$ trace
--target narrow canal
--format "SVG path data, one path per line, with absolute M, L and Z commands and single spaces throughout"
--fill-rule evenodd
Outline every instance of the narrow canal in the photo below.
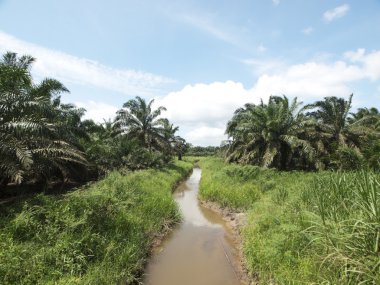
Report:
M 182 213 L 183 219 L 182 223 L 170 234 L 166 238 L 161 245 L 156 250 L 148 264 L 144 278 L 143 285 L 241 285 L 234 268 L 234 264 L 238 263 L 238 254 L 231 230 L 225 223 L 220 215 L 200 205 L 197 197 L 201 175 L 201 169 L 195 167 L 193 172 L 187 181 L 181 183 L 173 194 L 179 206 Z

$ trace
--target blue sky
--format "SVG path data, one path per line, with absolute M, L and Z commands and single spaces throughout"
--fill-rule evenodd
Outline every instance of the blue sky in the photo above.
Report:
M 58 79 L 70 89 L 71 93 L 62 95 L 65 101 L 74 103 L 87 109 L 87 117 L 99 121 L 112 116 L 123 103 L 137 95 L 149 99 L 155 98 L 157 104 L 166 106 L 168 110 L 165 115 L 180 127 L 180 134 L 195 145 L 218 145 L 224 137 L 225 125 L 235 109 L 247 102 L 258 102 L 262 97 L 265 101 L 271 94 L 297 97 L 306 103 L 332 95 L 345 97 L 354 92 L 354 107 L 373 106 L 380 108 L 380 0 L 354 1 L 312 0 L 280 0 L 192 1 L 188 0 L 124 1 L 110 0 L 106 1 L 72 0 L 60 1 L 38 0 L 29 1 L 13 0 L 0 0 L 0 53 L 9 50 L 24 54 L 30 54 L 38 59 L 32 70 L 36 79 L 51 77 Z

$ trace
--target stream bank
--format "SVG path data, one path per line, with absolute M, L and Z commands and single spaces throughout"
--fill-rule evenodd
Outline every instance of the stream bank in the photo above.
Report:
M 181 211 L 183 219 L 181 223 L 169 234 L 165 238 L 160 245 L 154 248 L 153 255 L 148 263 L 144 277 L 143 284 L 148 285 L 191 285 L 196 284 L 203 285 L 228 285 L 245 285 L 249 284 L 245 279 L 241 265 L 241 254 L 238 236 L 232 226 L 224 221 L 223 217 L 215 211 L 201 204 L 198 199 L 199 184 L 201 177 L 201 169 L 195 167 L 193 172 L 187 181 L 180 184 L 173 195 Z

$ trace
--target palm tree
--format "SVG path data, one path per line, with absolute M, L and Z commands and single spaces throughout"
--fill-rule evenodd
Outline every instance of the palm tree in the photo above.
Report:
M 189 148 L 189 144 L 187 143 L 185 139 L 179 136 L 176 136 L 174 140 L 174 145 L 173 147 L 175 152 L 176 152 L 178 160 L 182 160 L 183 155 L 186 153 Z
M 374 169 L 379 169 L 380 165 L 380 114 L 377 108 L 359 108 L 356 113 L 351 113 L 352 117 L 348 119 L 349 125 L 360 131 L 365 132 L 365 135 L 361 135 L 360 146 L 360 150 L 364 157 L 367 164 Z
M 352 93 L 347 101 L 343 98 L 331 97 L 325 97 L 323 101 L 318 101 L 313 104 L 306 106 L 306 108 L 311 109 L 316 109 L 313 111 L 308 113 L 307 115 L 315 118 L 319 124 L 319 128 L 326 133 L 330 134 L 335 143 L 339 146 L 347 146 L 353 134 L 350 130 L 348 122 L 350 111 L 352 104 Z
M 118 111 L 115 123 L 129 138 L 137 140 L 141 146 L 147 149 L 151 152 L 153 149 L 158 150 L 162 150 L 167 142 L 165 138 L 165 131 L 164 127 L 165 123 L 165 119 L 161 118 L 160 117 L 162 111 L 166 111 L 166 108 L 161 106 L 153 110 L 152 107 L 154 100 L 152 100 L 147 104 L 145 100 L 137 96 L 136 98 L 128 101 L 123 105 L 123 109 Z
M 5 185 L 9 182 L 21 183 L 25 177 L 47 180 L 49 176 L 58 174 L 64 178 L 68 176 L 72 165 L 85 164 L 86 161 L 81 152 L 73 145 L 74 139 L 73 126 L 67 128 L 67 121 L 73 119 L 75 111 L 80 118 L 81 112 L 60 104 L 58 94 L 69 91 L 61 83 L 53 79 L 45 79 L 39 84 L 34 84 L 30 71 L 34 58 L 27 56 L 18 57 L 15 53 L 7 52 L 0 62 L 0 152 L 1 159 L 0 164 L 0 187 Z M 65 115 L 66 121 L 61 117 Z
M 227 161 L 236 161 L 244 163 L 252 163 L 267 167 L 276 167 L 282 169 L 287 169 L 298 160 L 309 163 L 316 163 L 315 151 L 307 139 L 302 139 L 301 134 L 307 126 L 312 125 L 312 121 L 306 118 L 300 107 L 302 104 L 297 102 L 297 97 L 290 103 L 287 97 L 271 96 L 267 105 L 262 102 L 258 105 L 250 104 L 246 104 L 244 108 L 237 109 L 234 116 L 228 123 L 226 133 L 232 138 L 227 155 Z
M 360 125 L 374 130 L 375 131 L 379 131 L 380 129 L 380 114 L 377 108 L 371 107 L 373 108 L 358 108 L 357 112 L 355 113 L 350 113 L 352 117 L 348 117 L 348 123 L 352 125 Z
M 316 119 L 319 135 L 324 137 L 323 142 L 327 150 L 326 155 L 324 159 L 326 164 L 341 168 L 350 168 L 353 161 L 357 168 L 361 162 L 364 148 L 378 137 L 378 132 L 375 128 L 379 121 L 378 112 L 376 108 L 369 109 L 365 108 L 359 109 L 357 113 L 350 113 L 353 95 L 351 94 L 348 99 L 333 97 L 325 97 L 323 101 L 317 101 L 316 103 L 308 105 L 307 108 L 315 110 L 308 113 L 308 116 Z

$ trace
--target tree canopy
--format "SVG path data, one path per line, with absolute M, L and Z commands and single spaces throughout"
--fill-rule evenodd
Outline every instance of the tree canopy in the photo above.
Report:
M 62 104 L 60 94 L 70 92 L 62 83 L 54 79 L 46 78 L 39 82 L 34 81 L 31 74 L 32 64 L 36 61 L 33 57 L 26 55 L 19 56 L 12 52 L 6 52 L 0 62 L 0 188 L 10 183 L 20 184 L 26 182 L 47 184 L 52 181 L 84 180 L 93 178 L 115 168 L 125 168 L 134 169 L 161 165 L 168 162 L 176 154 L 184 152 L 180 145 L 186 142 L 175 134 L 179 129 L 166 119 L 161 117 L 161 113 L 167 109 L 163 107 L 153 108 L 153 100 L 147 103 L 144 99 L 137 97 L 126 102 L 116 115 L 114 119 L 98 124 L 90 120 L 82 120 L 86 109 L 78 108 L 72 104 Z
M 362 165 L 364 152 L 369 160 L 379 154 L 374 152 L 376 147 L 372 146 L 372 151 L 368 150 L 373 143 L 379 141 L 378 128 L 380 117 L 376 108 L 366 109 L 360 109 L 355 113 L 350 113 L 352 101 L 352 95 L 347 99 L 332 97 L 327 97 L 322 100 L 302 107 L 302 103 L 298 102 L 296 97 L 290 101 L 287 97 L 271 96 L 267 103 L 253 104 L 247 104 L 243 107 L 236 110 L 234 116 L 227 124 L 226 133 L 230 138 L 227 148 L 226 155 L 227 161 L 248 164 L 254 164 L 266 167 L 273 167 L 284 170 L 301 169 L 348 168 L 354 168 Z

